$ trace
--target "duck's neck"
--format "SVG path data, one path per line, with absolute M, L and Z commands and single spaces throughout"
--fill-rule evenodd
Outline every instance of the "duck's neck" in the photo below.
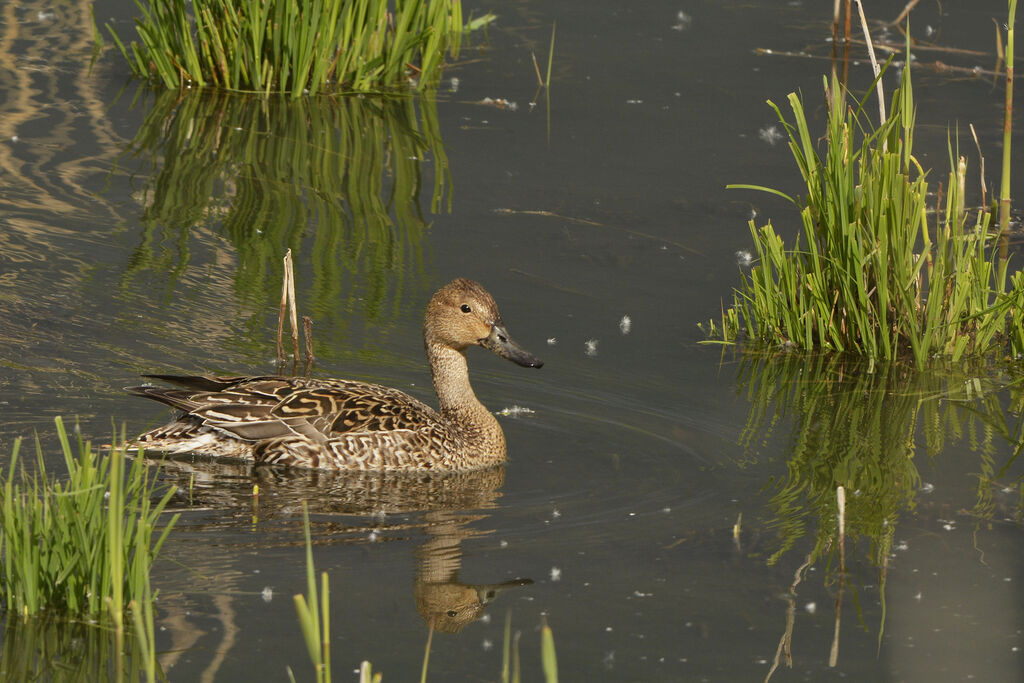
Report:
M 470 384 L 467 363 L 464 353 L 444 345 L 428 344 L 426 350 L 431 369 L 434 387 L 438 398 L 440 412 L 450 426 L 455 429 L 487 458 L 503 459 L 505 455 L 505 441 L 500 427 L 496 419 L 477 398 Z

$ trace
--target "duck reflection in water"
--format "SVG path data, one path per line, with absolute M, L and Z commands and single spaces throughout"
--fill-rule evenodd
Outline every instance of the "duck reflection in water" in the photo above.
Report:
M 465 472 L 385 472 L 309 470 L 255 466 L 241 462 L 192 456 L 162 460 L 161 471 L 180 486 L 172 506 L 217 512 L 173 535 L 164 553 L 188 568 L 187 586 L 161 585 L 161 607 L 168 614 L 164 622 L 174 642 L 160 663 L 166 673 L 187 650 L 194 661 L 199 649 L 217 651 L 202 678 L 212 677 L 239 635 L 233 596 L 245 594 L 249 570 L 238 565 L 248 553 L 239 551 L 238 543 L 223 543 L 225 537 L 237 536 L 241 530 L 263 532 L 255 541 L 243 543 L 247 550 L 295 545 L 301 535 L 302 503 L 309 504 L 314 545 L 366 544 L 369 538 L 399 540 L 413 531 L 423 531 L 427 540 L 413 551 L 417 560 L 412 590 L 417 611 L 429 628 L 444 633 L 457 633 L 482 616 L 486 608 L 506 591 L 533 583 L 524 577 L 497 583 L 477 584 L 460 582 L 463 540 L 491 535 L 494 531 L 474 526 L 490 516 L 484 511 L 496 508 L 505 475 L 504 465 Z M 200 642 L 205 634 L 191 624 L 187 612 L 202 613 L 194 597 L 214 594 L 215 617 L 221 620 L 223 637 L 218 644 Z M 197 557 L 187 535 L 214 537 L 217 543 L 204 542 L 203 554 Z M 195 575 L 210 577 L 206 585 L 195 585 Z M 254 484 L 258 486 L 259 496 L 253 496 Z
M 462 558 L 461 541 L 471 537 L 489 534 L 493 532 L 472 530 L 468 524 L 486 517 L 482 515 L 470 516 L 443 511 L 426 512 L 428 540 L 415 551 L 419 560 L 414 587 L 414 595 L 418 613 L 434 630 L 446 633 L 458 633 L 468 624 L 478 619 L 499 594 L 513 588 L 533 584 L 531 579 L 517 579 L 495 584 L 468 584 L 460 582 L 458 578 Z

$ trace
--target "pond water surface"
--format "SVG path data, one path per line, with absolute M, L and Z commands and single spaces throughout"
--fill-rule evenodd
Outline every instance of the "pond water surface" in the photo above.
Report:
M 698 681 L 775 680 L 1024 680 L 1024 595 L 1019 389 L 1007 388 L 1012 368 L 938 368 L 927 374 L 788 355 L 747 357 L 705 345 L 697 323 L 716 317 L 739 279 L 751 216 L 796 228 L 793 207 L 766 194 L 724 189 L 728 183 L 767 184 L 795 194 L 799 178 L 767 100 L 800 90 L 820 125 L 831 21 L 826 2 L 545 2 L 465 6 L 501 16 L 459 56 L 434 97 L 385 101 L 369 98 L 266 103 L 205 93 L 155 94 L 129 82 L 126 64 L 109 48 L 90 72 L 89 3 L 60 9 L 24 2 L 3 13 L 3 115 L 0 119 L 0 453 L 34 432 L 53 445 L 53 416 L 77 417 L 87 437 L 106 442 L 113 421 L 136 433 L 168 419 L 165 409 L 122 392 L 143 373 L 272 374 L 282 254 L 295 252 L 300 312 L 314 319 L 315 376 L 355 378 L 395 386 L 433 403 L 421 338 L 422 310 L 432 291 L 459 275 L 479 280 L 495 295 L 513 337 L 546 361 L 541 371 L 524 370 L 481 351 L 469 353 L 474 390 L 502 421 L 511 457 L 503 468 L 470 476 L 402 479 L 267 471 L 202 460 L 171 463 L 182 518 L 154 572 L 161 669 L 171 681 L 218 680 L 311 680 L 312 673 L 291 596 L 306 589 L 300 503 L 311 507 L 316 565 L 331 576 L 334 680 L 347 680 L 365 658 L 391 682 L 416 679 L 433 620 L 429 680 L 499 680 L 506 618 L 517 633 L 525 680 L 540 680 L 540 628 L 545 619 L 553 630 L 562 680 Z M 917 54 L 918 154 L 939 180 L 946 175 L 946 130 L 958 123 L 964 152 L 973 122 L 993 180 L 1001 143 L 1003 87 L 985 72 L 996 67 L 995 22 L 1005 22 L 1005 2 L 922 3 L 912 16 L 914 34 L 927 43 Z M 848 534 L 843 575 L 834 542 L 836 483 L 848 486 Z M 98 1 L 95 17 L 128 30 L 132 7 Z M 554 22 L 557 26 L 550 92 L 538 91 L 532 53 L 543 71 Z M 889 0 L 866 8 L 878 20 L 895 18 L 905 3 Z M 864 61 L 850 67 L 851 85 L 864 89 L 871 77 Z M 898 31 L 876 27 L 876 38 L 903 44 Z M 929 44 L 972 52 L 928 51 Z

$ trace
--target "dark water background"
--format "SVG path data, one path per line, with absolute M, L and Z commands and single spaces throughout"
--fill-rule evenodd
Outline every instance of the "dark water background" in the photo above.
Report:
M 166 419 L 166 411 L 121 392 L 143 372 L 273 373 L 280 258 L 286 246 L 297 254 L 299 310 L 315 319 L 316 375 L 350 377 L 396 386 L 432 402 L 420 331 L 424 304 L 434 290 L 457 275 L 478 279 L 494 294 L 515 339 L 547 361 L 542 371 L 524 371 L 482 352 L 469 354 L 474 388 L 490 409 L 524 407 L 533 412 L 502 418 L 511 456 L 504 471 L 484 480 L 399 483 L 267 473 L 199 462 L 179 478 L 183 518 L 155 572 L 161 664 L 169 680 L 286 680 L 286 665 L 302 680 L 312 673 L 290 596 L 305 589 L 300 502 L 313 512 L 317 567 L 331 574 L 335 680 L 368 659 L 393 682 L 418 676 L 428 633 L 423 613 L 478 595 L 475 587 L 529 577 L 534 584 L 507 590 L 457 634 L 436 633 L 430 656 L 430 680 L 498 680 L 506 614 L 519 632 L 525 680 L 538 680 L 541 617 L 553 627 L 563 680 L 765 680 L 793 609 L 791 669 L 782 664 L 772 680 L 1024 680 L 1020 464 L 1016 464 L 1018 400 L 997 369 L 981 374 L 992 400 L 983 406 L 964 397 L 958 368 L 921 380 L 896 373 L 882 387 L 858 388 L 887 416 L 903 416 L 885 397 L 953 405 L 961 419 L 928 425 L 917 414 L 886 432 L 820 441 L 822 450 L 871 441 L 901 448 L 918 476 L 900 481 L 906 498 L 883 515 L 891 543 L 881 570 L 870 534 L 848 546 L 837 664 L 829 667 L 838 592 L 834 554 L 820 557 L 793 592 L 794 575 L 814 546 L 817 507 L 806 505 L 786 516 L 772 502 L 802 447 L 799 409 L 772 419 L 773 405 L 755 379 L 772 369 L 704 345 L 697 323 L 716 316 L 740 276 L 736 252 L 750 249 L 750 216 L 796 227 L 793 207 L 767 195 L 724 189 L 727 183 L 767 184 L 797 194 L 799 177 L 768 105 L 799 89 L 820 126 L 831 17 L 825 2 L 466 3 L 478 13 L 493 9 L 501 18 L 459 56 L 434 100 L 254 105 L 236 97 L 157 97 L 127 81 L 127 66 L 109 49 L 91 71 L 88 3 L 57 9 L 25 2 L 3 10 L 0 144 L 0 454 L 35 432 L 51 445 L 53 416 L 77 417 L 86 436 L 104 442 L 114 421 L 135 433 Z M 983 71 L 995 68 L 995 21 L 1005 21 L 1004 2 L 923 3 L 913 14 L 913 33 L 931 44 L 980 53 L 917 52 L 918 156 L 937 181 L 946 175 L 946 134 L 957 124 L 975 178 L 978 160 L 965 126 L 975 124 L 993 184 L 1001 146 L 1003 88 Z M 550 93 L 538 93 L 531 52 L 543 71 L 554 21 L 558 21 Z M 825 382 L 835 371 L 791 360 L 790 386 Z M 127 31 L 132 8 L 100 1 L 95 16 Z M 868 6 L 874 20 L 895 19 L 902 1 Z M 851 66 L 851 85 L 862 90 L 871 82 L 866 61 Z M 1004 413 L 1007 430 L 965 415 Z M 337 177 L 307 163 L 323 150 Z M 876 28 L 874 38 L 903 43 L 896 30 Z

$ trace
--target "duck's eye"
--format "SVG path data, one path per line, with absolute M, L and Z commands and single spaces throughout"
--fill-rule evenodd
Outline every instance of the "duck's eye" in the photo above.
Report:
M 463 313 L 470 313 L 472 309 L 471 308 L 468 304 L 462 304 L 460 308 Z

